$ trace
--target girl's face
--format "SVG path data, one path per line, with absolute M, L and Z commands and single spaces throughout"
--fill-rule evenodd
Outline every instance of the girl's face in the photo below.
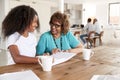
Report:
M 38 17 L 39 16 L 35 15 L 33 20 L 30 26 L 28 31 L 30 32 L 34 32 L 34 31 L 38 25 L 37 21 L 38 23 Z

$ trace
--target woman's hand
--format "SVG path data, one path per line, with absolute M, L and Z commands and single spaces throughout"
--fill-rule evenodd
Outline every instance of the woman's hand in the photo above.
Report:
M 69 54 L 70 50 L 69 49 L 67 50 L 63 50 L 63 52 L 68 52 Z
M 56 48 L 52 50 L 52 54 L 56 54 L 54 53 L 60 52 L 60 49 Z
M 43 56 L 49 56 L 51 54 L 47 53 L 44 53 Z

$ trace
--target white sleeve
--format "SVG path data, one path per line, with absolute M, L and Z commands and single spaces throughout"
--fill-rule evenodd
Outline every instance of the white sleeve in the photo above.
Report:
M 13 34 L 9 36 L 7 40 L 7 48 L 11 45 L 15 45 L 16 40 L 17 42 L 18 36 L 17 36 Z

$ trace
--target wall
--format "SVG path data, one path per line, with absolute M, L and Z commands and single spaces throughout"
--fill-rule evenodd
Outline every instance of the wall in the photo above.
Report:
M 1 30 L 2 24 L 2 22 L 5 16 L 8 12 L 9 10 L 8 11 L 9 7 L 9 0 L 0 0 L 0 10 L 1 8 L 0 17 L 0 47 L 1 49 L 5 49 L 6 45 L 6 39 L 5 41 L 2 37 L 1 31 L 2 29 Z
M 89 2 L 91 1 L 87 2 L 88 1 L 84 2 L 83 3 L 83 10 L 86 10 L 84 11 L 83 12 L 83 19 L 82 17 L 83 21 L 82 23 L 86 24 L 88 16 L 89 17 L 93 17 L 90 15 L 93 15 L 99 20 L 100 24 L 104 26 L 104 28 L 109 28 L 115 26 L 113 25 L 109 25 L 108 22 L 108 17 L 109 3 L 111 3 L 120 2 L 120 0 L 109 0 L 105 1 L 101 0 L 102 1 L 95 1 L 91 2 L 93 1 Z
M 10 3 L 10 8 L 12 8 L 18 5 L 19 5 L 23 4 L 32 6 L 37 12 L 39 16 L 40 22 L 40 27 L 41 25 L 40 32 L 41 33 L 45 32 L 49 30 L 49 21 L 51 14 L 51 6 L 54 5 L 52 2 L 44 1 L 38 1 L 33 3 L 32 1 L 28 1 L 22 0 L 21 1 L 11 0 Z
M 83 5 L 83 10 L 84 8 L 83 15 L 83 23 L 86 24 L 87 22 L 87 20 L 90 16 L 92 18 L 96 17 L 98 19 L 99 23 L 102 23 L 100 24 L 105 26 L 108 25 L 108 5 L 106 4 L 101 4 L 103 3 L 99 4 L 87 3 L 86 3 L 84 4 Z
M 96 16 L 101 24 L 102 25 L 105 27 L 108 27 L 108 4 L 100 4 L 96 5 Z
M 95 15 L 96 17 L 96 5 L 91 3 L 84 3 L 83 6 L 83 16 L 82 17 L 83 21 L 82 19 L 83 22 L 81 23 L 86 24 L 87 23 L 87 19 L 90 18 L 94 17 Z

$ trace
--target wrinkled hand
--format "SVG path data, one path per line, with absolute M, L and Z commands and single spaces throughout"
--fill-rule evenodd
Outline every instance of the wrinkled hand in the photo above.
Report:
M 47 53 L 42 54 L 45 56 L 49 56 L 51 54 Z
M 69 50 L 63 50 L 63 52 L 69 52 Z
M 60 49 L 56 48 L 52 50 L 52 54 L 56 54 L 54 53 L 60 52 Z

